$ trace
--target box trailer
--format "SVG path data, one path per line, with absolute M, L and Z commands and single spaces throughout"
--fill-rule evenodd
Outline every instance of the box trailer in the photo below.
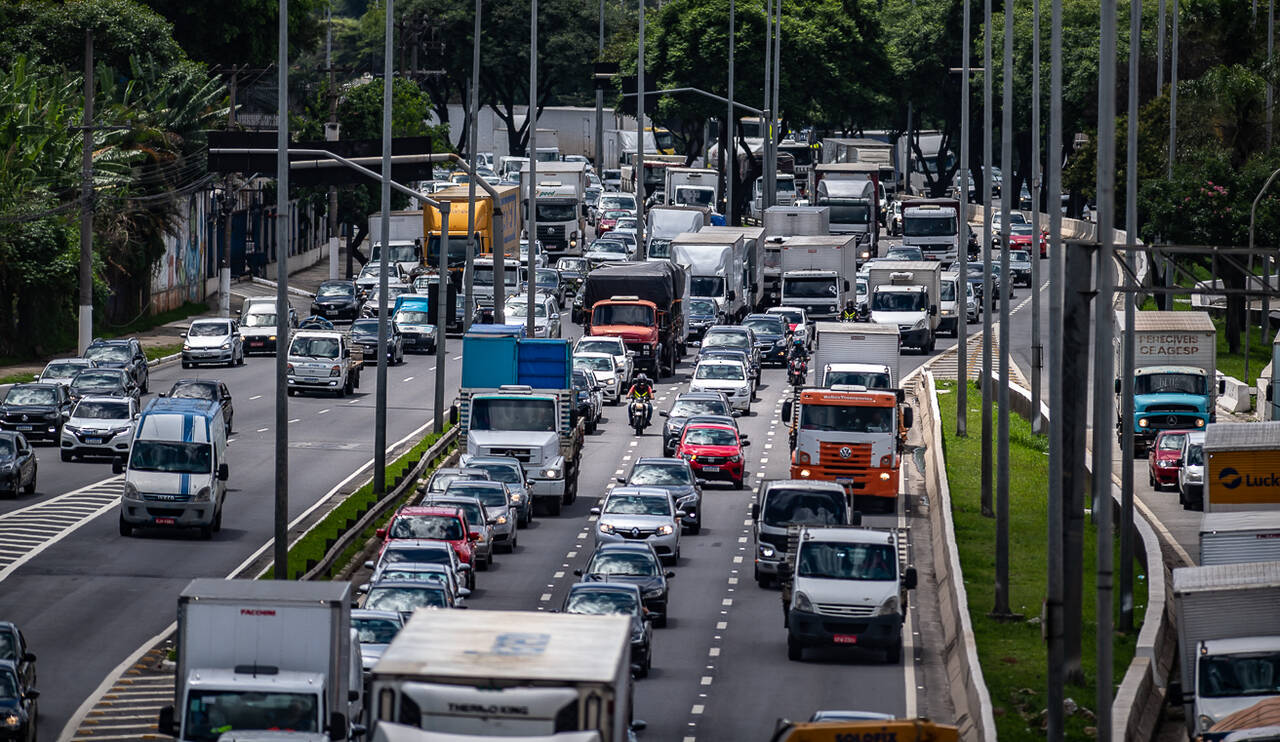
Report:
M 1243 423 L 1214 423 L 1207 427 L 1203 449 L 1206 459 L 1204 502 L 1205 512 L 1280 510 L 1280 421 Z
M 1203 514 L 1199 534 L 1199 565 L 1204 566 L 1250 562 L 1280 561 L 1280 511 L 1249 511 L 1245 512 L 1207 512 Z
M 828 378 L 833 370 L 846 372 L 855 370 L 842 367 L 854 364 L 869 367 L 865 373 L 874 373 L 870 367 L 882 368 L 888 374 L 889 382 L 887 386 L 875 388 L 896 389 L 900 383 L 900 338 L 898 325 L 864 323 L 818 322 L 815 326 L 815 341 L 813 355 L 813 366 L 819 386 L 830 387 L 834 381 Z
M 1134 376 L 1133 395 L 1135 448 L 1144 451 L 1162 429 L 1203 429 L 1216 418 L 1216 328 L 1206 311 L 1137 311 L 1134 320 Z M 1121 365 L 1123 356 L 1120 349 L 1124 325 L 1123 314 L 1115 314 L 1115 393 L 1118 397 L 1122 390 L 1120 379 L 1125 372 Z M 1117 397 L 1116 411 L 1123 409 Z M 1117 416 L 1117 437 L 1120 426 Z
M 781 278 L 780 305 L 804 308 L 813 320 L 834 320 L 838 318 L 846 303 L 853 300 L 855 294 L 852 280 L 856 274 L 860 243 L 858 236 L 851 234 L 834 235 L 804 235 L 785 238 L 781 246 L 780 268 L 782 272 Z

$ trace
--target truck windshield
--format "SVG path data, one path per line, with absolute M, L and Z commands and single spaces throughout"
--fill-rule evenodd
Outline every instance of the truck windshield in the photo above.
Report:
M 441 515 L 403 515 L 394 520 L 388 532 L 388 538 L 417 538 L 454 541 L 460 540 L 465 537 L 462 524 L 458 517 Z
M 693 276 L 690 283 L 692 296 L 709 297 L 715 297 L 723 295 L 725 282 L 723 277 L 711 276 Z
M 846 519 L 846 508 L 843 493 L 825 492 L 785 489 L 771 489 L 768 493 L 762 517 L 765 526 L 783 527 L 791 525 L 815 525 L 844 524 Z
M 908 216 L 903 219 L 903 236 L 937 237 L 942 236 L 953 236 L 958 234 L 956 217 L 932 217 Z
M 148 440 L 135 440 L 131 452 L 129 468 L 135 471 L 146 471 L 185 474 L 206 474 L 211 471 L 212 447 L 209 443 L 194 443 Z
M 301 357 L 328 359 L 337 359 L 339 351 L 339 339 L 330 337 L 300 337 L 294 339 L 290 348 L 289 355 Z
M 671 259 L 671 240 L 663 238 L 653 238 L 648 243 L 647 256 L 651 258 Z
M 864 407 L 858 406 L 806 404 L 802 406 L 800 426 L 802 430 L 865 433 L 891 433 L 894 418 L 893 409 L 889 407 Z
M 473 281 L 475 285 L 486 286 L 492 286 L 494 282 L 494 269 L 490 267 L 475 266 L 474 271 L 474 276 Z M 514 266 L 507 266 L 504 272 L 504 286 L 515 286 L 518 278 L 518 272 Z
M 318 733 L 320 729 L 318 696 L 312 694 L 264 691 L 193 690 L 188 694 L 183 738 L 200 742 L 215 742 L 223 733 L 239 730 L 274 730 Z
M 1205 394 L 1205 377 L 1193 374 L 1179 373 L 1137 375 L 1134 380 L 1134 395 L 1155 394 L 1184 394 L 1201 396 Z
M 400 245 L 392 244 L 388 250 L 387 257 L 388 261 L 399 263 L 416 263 L 420 262 L 419 249 L 417 245 L 410 244 L 406 245 Z M 381 244 L 374 244 L 370 260 L 374 262 L 381 262 Z
M 802 546 L 798 566 L 798 575 L 802 577 L 826 579 L 886 581 L 893 581 L 897 577 L 894 565 L 895 554 L 891 546 L 882 544 L 837 543 L 808 542 Z
M 680 187 L 676 189 L 675 198 L 675 203 L 681 205 L 689 205 L 703 207 L 707 207 L 711 206 L 714 199 L 714 190 L 709 188 Z
M 1254 653 L 1227 655 L 1202 655 L 1199 660 L 1199 682 L 1196 691 L 1200 697 L 1215 698 L 1249 696 L 1280 695 L 1280 652 L 1259 652 Z
M 592 312 L 592 324 L 605 326 L 612 325 L 653 326 L 654 322 L 653 309 L 647 306 L 632 304 L 605 304 L 596 306 Z
M 884 373 L 851 371 L 832 371 L 827 374 L 823 384 L 828 388 L 837 385 L 853 385 L 862 386 L 868 389 L 891 389 L 890 375 Z
M 873 297 L 871 309 L 875 311 L 888 312 L 916 312 L 924 310 L 926 298 L 923 293 L 911 292 L 876 292 Z
M 848 224 L 867 225 L 870 221 L 870 207 L 864 200 L 826 199 L 819 199 L 818 206 L 828 206 L 830 210 L 830 223 L 835 224 Z
M 471 430 L 529 431 L 548 432 L 555 432 L 557 419 L 554 401 L 549 399 L 513 398 L 479 398 L 472 401 L 471 420 Z
M 824 278 L 784 278 L 783 295 L 789 298 L 816 299 L 829 299 L 837 296 L 838 290 L 835 278 L 828 277 Z
M 537 205 L 537 218 L 540 223 L 551 222 L 571 222 L 577 219 L 579 209 L 575 203 L 546 203 L 539 201 Z
M 463 266 L 466 261 L 466 234 L 451 234 L 449 246 L 449 262 L 451 266 Z M 427 265 L 436 268 L 439 264 L 440 236 L 438 234 L 430 236 L 427 246 Z

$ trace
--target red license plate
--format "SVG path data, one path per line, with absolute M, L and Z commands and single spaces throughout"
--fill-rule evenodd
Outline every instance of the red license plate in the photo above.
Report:
M 833 642 L 836 644 L 857 644 L 857 636 L 855 635 L 837 634 L 833 636 Z
M 176 522 L 174 518 L 170 517 L 156 517 L 154 520 L 155 524 L 160 525 L 174 525 Z

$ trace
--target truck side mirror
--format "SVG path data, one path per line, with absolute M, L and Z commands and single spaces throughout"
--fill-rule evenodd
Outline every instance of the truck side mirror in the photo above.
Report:
M 1117 378 L 1114 381 L 1114 394 L 1121 394 L 1121 380 Z
M 792 408 L 793 404 L 791 400 L 786 400 L 783 404 L 781 414 L 782 421 L 787 422 L 792 418 Z
M 844 291 L 846 292 L 850 291 L 851 288 L 850 283 L 848 280 L 844 280 Z
M 913 408 L 909 407 L 905 407 L 903 411 L 903 427 L 910 429 L 913 425 L 914 417 Z
M 1174 706 L 1180 706 L 1187 703 L 1187 699 L 1185 699 L 1180 681 L 1170 680 L 1167 686 L 1166 695 L 1166 700 L 1169 705 Z
M 938 312 L 937 305 L 930 305 L 928 311 L 929 316 L 936 316 Z
M 332 712 L 329 717 L 328 730 L 330 739 L 336 742 L 340 742 L 347 739 L 347 723 L 346 716 L 340 712 Z
M 159 733 L 177 737 L 179 731 L 175 722 L 174 705 L 167 705 L 162 707 L 159 712 L 157 725 Z
M 760 513 L 760 507 L 758 502 L 756 502 L 751 504 L 751 516 L 754 521 L 758 521 Z
M 736 301 L 736 292 L 732 291 L 728 291 L 727 297 L 728 301 Z
M 219 480 L 226 482 L 229 478 L 229 468 L 227 463 L 223 463 L 219 465 L 217 475 Z
M 1225 380 L 1218 380 L 1218 395 L 1225 395 L 1225 390 L 1226 386 L 1225 384 Z
M 854 510 L 856 511 L 852 511 L 850 518 L 850 524 L 854 526 L 862 526 L 863 520 L 863 516 L 861 511 Z
M 1266 390 L 1265 397 L 1267 402 L 1273 402 L 1273 386 L 1269 384 Z
M 907 568 L 904 573 L 903 586 L 909 590 L 916 588 L 918 580 L 917 572 L 915 568 Z

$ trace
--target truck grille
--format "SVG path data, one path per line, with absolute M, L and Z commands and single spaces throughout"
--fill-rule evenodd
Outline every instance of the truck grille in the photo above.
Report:
M 532 460 L 532 450 L 525 448 L 491 448 L 488 455 L 500 457 L 511 457 L 516 459 L 523 463 L 530 463 Z
M 826 615 L 848 617 L 869 617 L 875 608 L 869 606 L 838 604 L 834 603 L 817 603 L 813 605 L 818 614 Z
M 788 550 L 788 538 L 786 534 L 776 534 L 760 533 L 758 536 L 759 541 L 772 546 L 779 555 L 786 554 Z
M 537 232 L 539 239 L 545 239 L 550 238 L 558 240 L 562 240 L 564 236 L 564 227 L 560 225 L 547 226 L 539 225 Z
M 1185 412 L 1198 413 L 1199 411 L 1196 406 L 1184 404 L 1162 404 L 1158 405 L 1153 405 L 1147 408 L 1147 412 L 1152 414 Z
M 644 357 L 651 356 L 651 349 L 647 344 L 635 342 L 629 342 L 624 344 L 628 351 L 634 351 L 637 357 Z
M 819 462 L 825 470 L 837 473 L 865 473 L 871 466 L 872 445 L 868 443 L 854 444 L 847 444 L 836 442 L 821 442 L 819 450 Z M 847 449 L 848 455 L 841 455 Z
M 1194 429 L 1199 418 L 1195 415 L 1181 414 L 1173 414 L 1162 412 L 1149 412 L 1145 417 L 1148 422 L 1147 429 L 1162 430 L 1188 428 Z
M 165 502 L 188 502 L 190 499 L 190 495 L 180 494 L 167 494 L 163 495 L 149 494 L 143 494 L 142 499 L 146 501 Z

